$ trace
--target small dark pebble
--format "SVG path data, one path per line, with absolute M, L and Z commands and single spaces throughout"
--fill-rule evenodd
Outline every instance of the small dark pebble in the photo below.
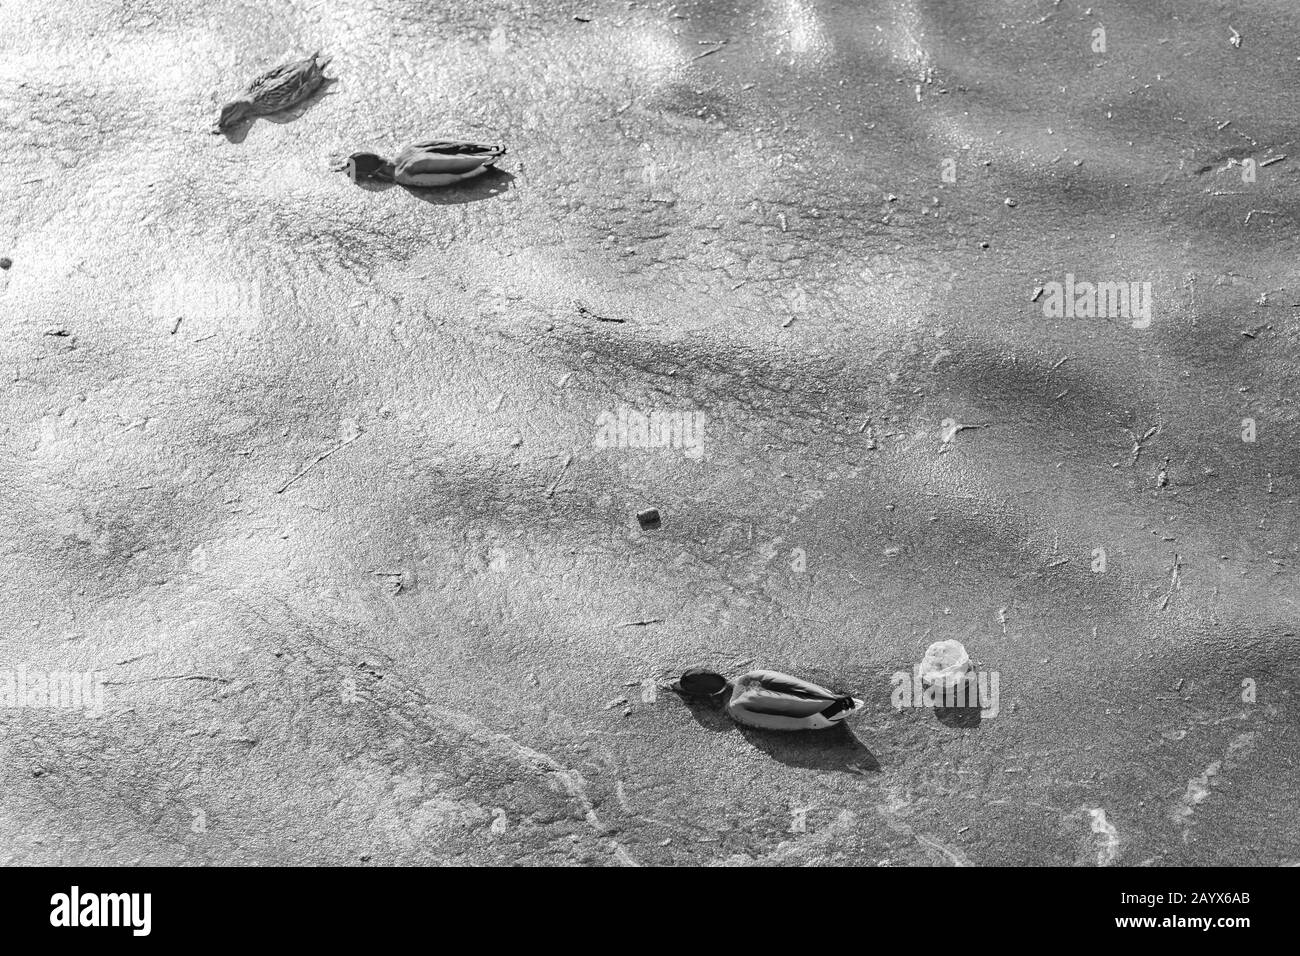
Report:
M 658 529 L 661 525 L 661 516 L 658 508 L 650 508 L 637 513 L 637 519 L 642 529 L 647 530 Z
M 38 778 L 44 776 L 45 772 L 42 768 L 38 768 L 32 771 L 32 777 Z
M 0 257 L 0 269 L 8 270 L 13 264 L 11 259 L 7 257 Z

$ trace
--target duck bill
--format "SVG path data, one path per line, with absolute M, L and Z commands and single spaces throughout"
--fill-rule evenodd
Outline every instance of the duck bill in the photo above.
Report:
M 248 113 L 247 108 L 244 104 L 236 103 L 224 105 L 216 125 L 217 130 L 221 132 L 227 132 L 246 120 Z

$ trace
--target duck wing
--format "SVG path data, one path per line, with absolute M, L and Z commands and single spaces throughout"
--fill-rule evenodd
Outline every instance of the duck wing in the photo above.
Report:
M 751 672 L 736 680 L 731 705 L 751 712 L 801 718 L 820 713 L 844 697 L 822 686 L 774 671 L 759 670 Z
M 456 175 L 470 172 L 481 167 L 495 164 L 506 152 L 505 148 L 458 141 L 431 140 L 412 144 L 404 148 L 397 157 L 396 166 L 401 173 L 412 175 L 436 173 Z
M 249 85 L 246 96 L 257 105 L 272 111 L 292 105 L 316 90 L 324 80 L 323 69 L 330 61 L 329 56 L 322 60 L 319 51 L 306 58 L 280 65 L 256 77 Z

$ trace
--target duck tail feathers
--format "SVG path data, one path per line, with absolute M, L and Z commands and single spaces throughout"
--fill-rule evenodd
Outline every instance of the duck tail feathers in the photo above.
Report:
M 821 712 L 821 716 L 831 721 L 841 720 L 864 706 L 863 701 L 846 695 L 838 698 Z

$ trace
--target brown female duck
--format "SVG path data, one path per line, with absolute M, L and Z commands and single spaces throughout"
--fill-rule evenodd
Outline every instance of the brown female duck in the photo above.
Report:
M 217 123 L 217 131 L 226 132 L 249 119 L 282 111 L 300 103 L 317 91 L 325 80 L 324 70 L 331 60 L 317 51 L 308 57 L 278 66 L 256 77 L 240 97 L 224 105 Z

